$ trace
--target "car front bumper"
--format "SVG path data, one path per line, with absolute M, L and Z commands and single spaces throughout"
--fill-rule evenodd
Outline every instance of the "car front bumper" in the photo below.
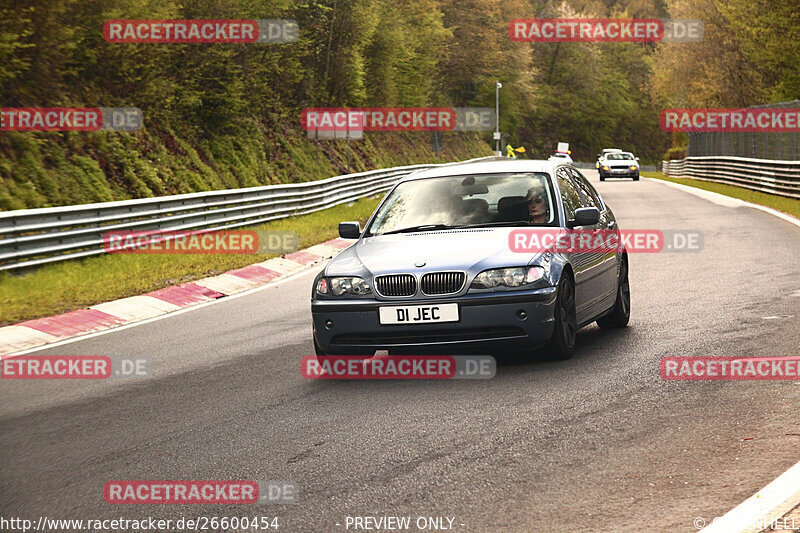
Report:
M 484 294 L 470 294 L 454 298 L 402 300 L 312 300 L 314 340 L 325 353 L 345 355 L 373 354 L 377 350 L 387 350 L 391 353 L 424 355 L 435 353 L 461 352 L 484 353 L 516 347 L 533 347 L 544 343 L 551 337 L 553 329 L 556 287 L 548 287 L 529 291 L 512 291 Z M 417 325 L 380 324 L 378 308 L 387 306 L 408 305 L 430 305 L 457 302 L 459 306 L 459 322 L 428 323 Z
M 600 169 L 599 172 L 600 176 L 607 178 L 630 178 L 639 176 L 639 170 L 632 170 L 628 169 L 618 170 L 604 170 Z

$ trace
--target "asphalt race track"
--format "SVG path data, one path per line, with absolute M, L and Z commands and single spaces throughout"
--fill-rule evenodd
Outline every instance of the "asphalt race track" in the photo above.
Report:
M 759 210 L 712 202 L 653 180 L 599 182 L 594 171 L 585 171 L 616 213 L 622 229 L 701 230 L 705 236 L 702 252 L 631 254 L 632 319 L 629 328 L 608 333 L 593 325 L 579 332 L 577 356 L 567 362 L 527 362 L 511 355 L 500 361 L 496 378 L 482 381 L 306 381 L 299 375 L 300 357 L 311 354 L 310 295 L 314 269 L 275 286 L 155 321 L 43 350 L 39 354 L 148 357 L 154 374 L 148 378 L 89 381 L 28 380 L 0 382 L 0 507 L 4 516 L 68 518 L 239 516 L 278 516 L 282 531 L 345 531 L 346 516 L 452 517 L 454 531 L 693 531 L 695 517 L 710 521 L 745 500 L 800 459 L 800 381 L 696 382 L 663 381 L 657 372 L 660 358 L 671 355 L 718 356 L 798 356 L 800 333 L 800 228 Z M 302 488 L 298 504 L 270 506 L 112 505 L 103 501 L 103 484 L 114 479 L 292 480 Z

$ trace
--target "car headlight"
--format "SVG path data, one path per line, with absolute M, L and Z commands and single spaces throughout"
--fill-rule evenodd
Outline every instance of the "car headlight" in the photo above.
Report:
M 638 167 L 634 165 L 631 165 L 630 168 L 632 170 L 638 170 Z
M 344 294 L 362 295 L 371 293 L 372 291 L 369 285 L 360 277 L 335 277 L 331 278 L 322 278 L 317 282 L 316 291 L 319 294 L 331 294 L 335 296 L 340 296 Z
M 605 170 L 609 170 L 609 167 L 607 166 L 602 166 L 602 169 Z
M 520 287 L 534 282 L 542 278 L 545 273 L 544 268 L 539 266 L 523 267 L 492 269 L 483 271 L 475 277 L 470 287 L 474 289 L 481 289 L 494 288 L 499 286 L 514 287 Z

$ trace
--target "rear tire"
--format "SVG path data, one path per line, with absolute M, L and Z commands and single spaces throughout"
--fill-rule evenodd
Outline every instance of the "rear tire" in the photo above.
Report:
M 550 359 L 559 360 L 565 360 L 573 357 L 576 342 L 577 326 L 575 304 L 575 290 L 574 283 L 570 277 L 565 274 L 561 278 L 557 288 L 556 307 L 554 314 L 554 328 L 553 333 L 545 348 Z
M 614 305 L 610 313 L 604 317 L 596 321 L 599 327 L 603 329 L 608 329 L 625 327 L 629 323 L 630 315 L 630 291 L 628 275 L 628 262 L 625 255 L 620 267 L 620 272 L 618 284 L 617 295 Z
M 600 181 L 605 181 L 605 177 L 601 175 L 600 176 Z
M 639 181 L 639 176 L 635 176 L 634 178 L 633 176 L 633 181 Z

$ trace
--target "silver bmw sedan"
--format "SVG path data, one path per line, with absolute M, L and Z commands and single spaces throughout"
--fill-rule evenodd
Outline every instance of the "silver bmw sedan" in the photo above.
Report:
M 627 253 L 623 245 L 615 249 L 553 246 L 544 238 L 538 246 L 514 246 L 528 237 L 557 233 L 619 231 L 613 213 L 587 179 L 575 167 L 556 161 L 514 160 L 503 159 L 443 166 L 414 173 L 398 182 L 387 194 L 362 230 L 358 222 L 341 222 L 339 228 L 340 237 L 357 241 L 329 262 L 314 280 L 312 291 L 313 338 L 317 355 L 370 355 L 381 349 L 393 354 L 472 353 L 501 353 L 509 349 L 529 353 L 544 347 L 551 358 L 566 359 L 574 353 L 577 329 L 596 321 L 603 328 L 624 327 L 631 313 Z

